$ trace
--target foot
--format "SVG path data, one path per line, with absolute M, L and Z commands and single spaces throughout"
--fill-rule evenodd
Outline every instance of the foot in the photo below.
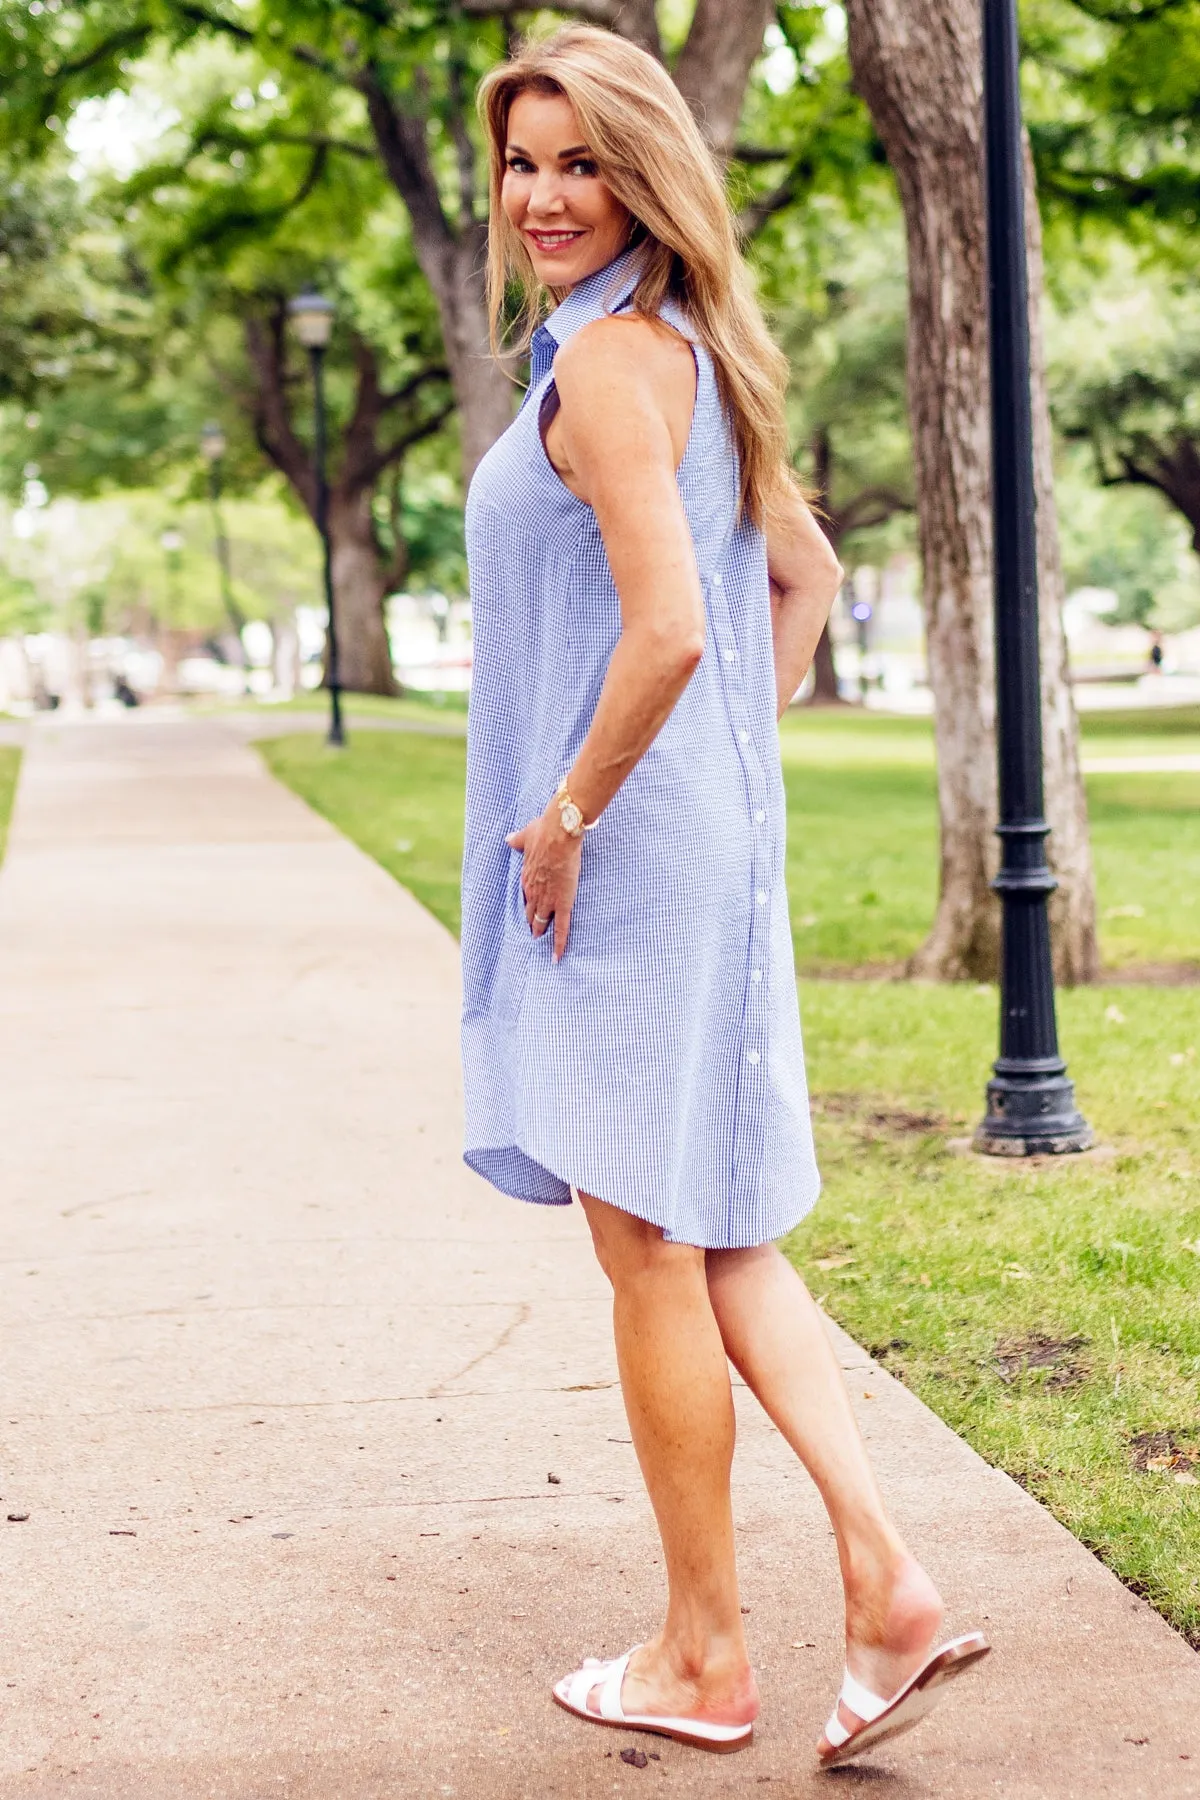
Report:
M 755 1678 L 743 1652 L 714 1651 L 701 1660 L 688 1661 L 660 1637 L 635 1651 L 627 1668 L 620 1699 L 626 1714 L 690 1719 L 717 1724 L 744 1725 L 754 1722 L 760 1707 Z M 599 1684 L 588 1694 L 587 1709 L 599 1712 Z
M 944 1607 L 934 1584 L 913 1557 L 903 1552 L 881 1566 L 847 1580 L 846 1601 L 847 1637 L 847 1667 L 858 1682 L 882 1699 L 891 1699 L 919 1669 L 935 1645 L 942 1623 Z M 865 1723 L 840 1700 L 837 1716 L 845 1728 L 855 1734 Z M 832 1753 L 834 1748 L 823 1735 L 817 1750 L 822 1761 Z

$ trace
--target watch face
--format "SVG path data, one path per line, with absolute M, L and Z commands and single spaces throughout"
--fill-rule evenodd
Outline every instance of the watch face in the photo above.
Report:
M 579 807 L 573 802 L 567 801 L 560 806 L 560 814 L 563 826 L 567 833 L 571 835 L 578 835 L 583 825 L 582 814 Z

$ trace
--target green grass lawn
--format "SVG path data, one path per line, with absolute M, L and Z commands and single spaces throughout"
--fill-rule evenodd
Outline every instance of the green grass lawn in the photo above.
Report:
M 820 981 L 800 984 L 823 1187 L 822 1202 L 785 1246 L 828 1311 L 990 1461 L 1010 1473 L 1200 1649 L 1200 988 L 1114 987 L 1060 995 L 1061 1035 L 1084 1111 L 1099 1133 L 1109 1159 L 1048 1159 L 1011 1163 L 954 1153 L 948 1140 L 967 1135 L 982 1112 L 982 1085 L 997 1038 L 995 989 Z
M 917 948 L 928 928 L 936 897 L 937 825 L 931 738 L 927 721 L 821 714 L 789 716 L 782 735 L 789 808 L 788 879 L 798 968 L 804 975 L 896 967 Z M 457 930 L 464 746 L 461 739 L 360 730 L 343 756 L 326 749 L 318 736 L 270 739 L 262 746 L 271 768 L 400 879 L 452 930 Z M 1088 779 L 1105 961 L 1114 969 L 1166 963 L 1200 963 L 1200 775 L 1100 775 Z M 402 701 L 414 719 L 424 723 L 431 709 Z
M 12 747 L 0 746 L 0 860 L 2 860 L 6 844 L 9 821 L 16 788 L 20 762 L 20 751 Z
M 786 1246 L 827 1309 L 992 1462 L 1010 1472 L 1200 1648 L 1200 985 L 1076 990 L 1059 997 L 1063 1042 L 1086 1114 L 1102 1136 L 1108 1158 L 1014 1165 L 955 1154 L 948 1141 L 968 1135 L 980 1114 L 998 1027 L 995 988 L 862 980 L 800 982 L 824 1192 L 820 1206 Z M 817 714 L 785 724 L 784 751 L 790 810 L 789 882 L 801 968 L 822 974 L 905 956 L 927 927 L 935 889 L 936 827 L 928 725 Z M 340 756 L 311 736 L 279 737 L 260 746 L 270 768 L 402 881 L 450 930 L 457 930 L 464 747 L 460 739 L 360 731 Z M 1094 777 L 1089 783 L 1103 911 L 1136 907 L 1105 926 L 1108 955 L 1138 964 L 1197 954 L 1188 911 L 1200 866 L 1194 777 Z

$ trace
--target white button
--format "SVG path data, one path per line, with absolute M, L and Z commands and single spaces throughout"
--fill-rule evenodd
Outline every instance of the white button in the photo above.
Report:
M 757 968 L 752 971 L 752 980 L 757 983 L 762 981 L 763 976 L 763 972 L 761 968 Z
M 724 653 L 724 660 L 728 663 L 733 663 L 736 659 L 736 652 L 731 649 L 726 649 Z
M 765 811 L 760 809 L 756 811 L 754 816 L 757 823 L 761 824 L 765 822 Z
M 719 588 L 723 585 L 723 577 L 719 571 L 712 576 L 712 585 Z
M 756 894 L 756 900 L 759 905 L 765 904 L 768 898 L 767 891 L 759 889 Z
M 755 1050 L 750 1050 L 747 1055 L 747 1060 L 750 1064 L 755 1065 L 759 1063 L 760 1059 L 760 1054 Z
M 745 729 L 740 729 L 737 734 L 740 742 L 744 745 L 749 742 L 749 734 Z

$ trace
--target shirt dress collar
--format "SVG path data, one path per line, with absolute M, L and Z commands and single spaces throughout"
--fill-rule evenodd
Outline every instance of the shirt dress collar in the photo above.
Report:
M 548 315 L 542 327 L 560 346 L 586 324 L 616 309 L 633 292 L 644 271 L 643 245 L 637 245 L 624 252 L 614 260 L 575 285 L 560 304 Z

